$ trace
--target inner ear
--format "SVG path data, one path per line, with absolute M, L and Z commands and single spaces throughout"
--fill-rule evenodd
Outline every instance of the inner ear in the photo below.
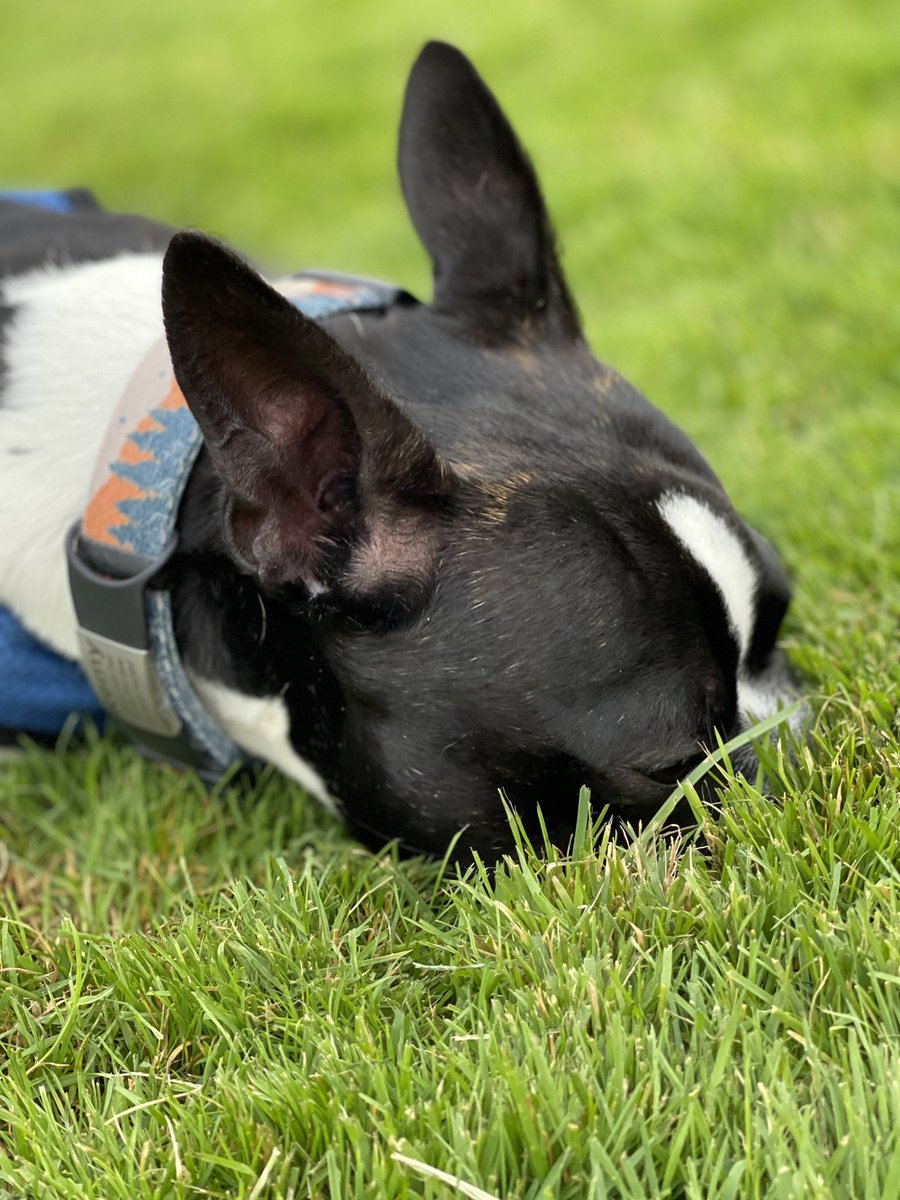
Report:
M 434 305 L 464 319 L 472 330 L 492 340 L 520 337 L 523 330 L 538 330 L 546 337 L 579 338 L 578 318 L 557 259 L 553 233 L 534 170 L 497 101 L 467 58 L 452 46 L 433 41 L 424 47 L 412 70 L 407 87 L 400 130 L 399 167 L 403 191 L 413 223 L 434 263 Z
M 302 583 L 312 595 L 335 584 L 374 523 L 386 514 L 429 511 L 443 494 L 448 476 L 427 440 L 345 351 L 319 325 L 305 317 L 230 251 L 199 234 L 183 233 L 172 240 L 163 265 L 163 305 L 167 337 L 176 378 L 200 427 L 214 466 L 223 483 L 225 538 L 234 559 L 266 588 Z

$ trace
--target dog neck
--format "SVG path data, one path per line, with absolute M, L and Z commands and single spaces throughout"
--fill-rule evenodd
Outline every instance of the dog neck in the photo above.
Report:
M 164 339 L 150 350 L 122 395 L 97 459 L 85 513 L 69 536 L 67 545 L 71 591 L 79 626 L 78 634 L 83 667 L 104 711 L 115 717 L 140 747 L 155 758 L 191 768 L 214 780 L 245 756 L 208 715 L 183 667 L 175 634 L 171 592 L 167 586 L 166 567 L 178 547 L 176 525 L 182 496 L 202 445 L 202 437 L 174 375 Z M 340 313 L 384 310 L 398 301 L 399 289 L 376 281 L 305 271 L 273 285 L 305 315 L 317 320 Z

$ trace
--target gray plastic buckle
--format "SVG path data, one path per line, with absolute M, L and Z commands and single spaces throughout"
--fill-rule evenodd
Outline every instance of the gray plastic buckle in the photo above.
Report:
M 152 758 L 197 771 L 209 782 L 221 776 L 192 745 L 160 679 L 153 653 L 147 615 L 146 590 L 174 553 L 178 540 L 174 538 L 159 557 L 142 566 L 134 575 L 118 580 L 95 570 L 79 552 L 80 522 L 70 529 L 66 542 L 70 588 L 77 619 L 82 666 L 105 711 L 119 723 L 145 753 Z
M 169 701 L 157 672 L 151 649 L 146 611 L 145 588 L 175 550 L 173 542 L 160 558 L 127 579 L 113 579 L 96 572 L 79 554 L 77 527 L 70 531 L 67 542 L 70 587 L 79 627 L 78 632 L 83 668 L 103 707 L 109 714 L 140 731 L 174 738 L 181 731 L 182 723 Z

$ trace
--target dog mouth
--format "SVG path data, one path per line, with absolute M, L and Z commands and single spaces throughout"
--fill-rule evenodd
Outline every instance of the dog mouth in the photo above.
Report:
M 645 777 L 653 783 L 669 787 L 674 787 L 684 779 L 697 767 L 701 765 L 706 757 L 706 753 L 699 749 L 697 752 L 665 766 L 642 772 Z
M 810 713 L 783 672 L 773 672 L 766 682 L 767 713 L 760 719 L 743 711 L 729 738 L 699 741 L 681 757 L 655 766 L 628 767 L 622 766 L 598 774 L 588 769 L 562 771 L 576 798 L 579 786 L 587 786 L 592 792 L 592 807 L 597 811 L 608 804 L 612 819 L 631 822 L 649 819 L 682 784 L 691 783 L 711 812 L 719 807 L 722 789 L 732 774 L 761 787 L 765 796 L 774 794 L 773 781 L 766 776 L 765 756 L 756 751 L 760 740 L 775 740 L 785 730 L 792 746 L 803 742 Z M 474 813 L 474 821 L 462 822 L 454 836 L 440 835 L 440 846 L 427 835 L 423 838 L 407 837 L 401 828 L 393 833 L 345 809 L 345 817 L 356 834 L 373 850 L 393 844 L 402 856 L 420 856 L 432 860 L 447 852 L 448 843 L 455 846 L 449 857 L 467 859 L 473 849 L 488 861 L 512 850 L 510 838 L 495 827 L 487 829 Z M 563 848 L 574 829 L 574 815 L 568 820 L 569 805 L 565 803 L 557 821 L 550 820 L 555 844 Z M 694 823 L 684 797 L 671 822 L 681 827 Z M 512 804 L 523 815 L 531 807 Z M 756 724 L 762 727 L 754 737 Z

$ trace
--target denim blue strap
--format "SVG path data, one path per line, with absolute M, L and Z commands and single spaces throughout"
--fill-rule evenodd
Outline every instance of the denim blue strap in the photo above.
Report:
M 78 664 L 57 654 L 27 630 L 18 618 L 8 609 L 0 607 L 0 729 L 56 736 L 73 713 L 89 717 L 99 724 L 103 718 L 103 711 Z

